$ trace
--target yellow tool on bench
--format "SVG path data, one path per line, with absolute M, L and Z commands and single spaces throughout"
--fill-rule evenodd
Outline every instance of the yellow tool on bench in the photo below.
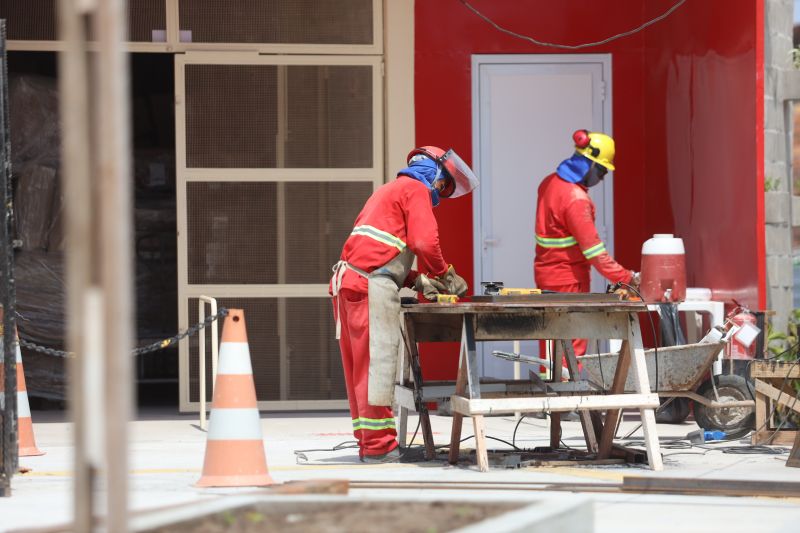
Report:
M 542 290 L 537 288 L 511 288 L 501 287 L 499 290 L 499 295 L 503 296 L 516 295 L 525 295 L 542 294 Z
M 458 295 L 446 294 L 436 294 L 436 303 L 456 303 L 459 299 Z

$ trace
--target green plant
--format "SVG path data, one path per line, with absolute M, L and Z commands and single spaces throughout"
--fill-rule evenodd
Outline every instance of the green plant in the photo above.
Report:
M 767 349 L 769 357 L 781 361 L 797 361 L 800 356 L 800 348 L 798 344 L 800 340 L 800 309 L 794 309 L 789 316 L 786 332 L 777 331 L 768 323 L 767 332 Z M 782 406 L 777 406 L 775 412 L 776 419 L 774 423 L 787 427 L 800 427 L 800 415 L 796 412 Z M 796 396 L 800 397 L 800 380 L 790 380 L 789 386 L 793 388 Z
M 800 47 L 790 49 L 790 53 L 792 60 L 793 67 L 796 69 L 800 69 Z
M 766 176 L 764 182 L 764 186 L 765 192 L 778 191 L 780 186 L 781 179 L 780 177 L 776 177 Z

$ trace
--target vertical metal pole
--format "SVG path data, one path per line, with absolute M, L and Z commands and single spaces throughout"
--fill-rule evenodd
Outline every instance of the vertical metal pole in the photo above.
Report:
M 66 307 L 67 348 L 79 356 L 68 360 L 70 417 L 74 425 L 74 531 L 91 531 L 93 511 L 92 491 L 94 478 L 94 469 L 87 454 L 87 420 L 83 394 L 85 377 L 84 342 L 84 304 L 89 287 L 99 279 L 92 260 L 94 244 L 92 228 L 93 199 L 90 176 L 91 163 L 89 105 L 90 86 L 89 79 L 88 30 L 91 5 L 73 0 L 60 0 L 58 5 L 60 36 L 66 47 L 59 55 L 59 73 L 60 111 L 62 126 L 62 147 L 63 189 L 65 197 L 67 302 Z
M 0 448 L 2 452 L 0 478 L 0 496 L 11 496 L 10 480 L 18 468 L 17 397 L 15 342 L 15 291 L 13 269 L 13 250 L 11 246 L 10 229 L 13 215 L 10 161 L 10 140 L 8 116 L 7 71 L 5 40 L 6 34 L 5 21 L 0 19 L 0 58 L 2 62 L 0 76 L 0 182 L 2 198 L 2 222 L 0 230 L 0 259 L 3 281 L 0 295 L 2 310 L 3 345 L 3 370 L 0 374 L 4 377 L 2 410 L 0 414 L 2 423 L 2 441 Z
M 124 0 L 59 0 L 61 38 L 66 44 L 59 63 L 60 84 L 67 237 L 67 277 L 68 347 L 77 354 L 70 364 L 70 406 L 75 428 L 75 531 L 93 530 L 93 514 L 107 514 L 105 529 L 124 533 L 128 529 L 127 475 L 127 427 L 132 407 L 132 285 L 130 159 L 128 100 L 128 65 L 124 45 L 125 37 Z M 87 45 L 90 22 L 97 33 L 98 49 L 90 58 Z M 104 476 L 106 494 L 93 494 L 101 471 Z
M 97 15 L 98 44 L 96 80 L 98 112 L 95 116 L 97 123 L 97 167 L 99 183 L 100 245 L 99 256 L 104 306 L 105 401 L 106 405 L 105 436 L 108 497 L 107 531 L 126 532 L 128 527 L 128 423 L 131 418 L 133 400 L 131 351 L 133 344 L 132 251 L 132 222 L 130 161 L 129 72 L 128 56 L 125 47 L 127 29 L 125 0 L 100 0 Z

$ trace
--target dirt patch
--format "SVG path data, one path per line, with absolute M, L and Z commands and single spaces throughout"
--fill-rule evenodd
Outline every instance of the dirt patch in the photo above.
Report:
M 290 511 L 277 511 L 268 504 L 243 507 L 147 531 L 151 533 L 217 533 L 221 532 L 242 533 L 258 532 L 263 533 L 370 533 L 384 528 L 394 533 L 440 533 L 450 531 L 523 507 L 522 504 L 501 503 L 495 504 L 480 504 L 472 502 L 355 502 L 339 504 L 335 506 L 327 505 L 312 510 L 309 506 Z

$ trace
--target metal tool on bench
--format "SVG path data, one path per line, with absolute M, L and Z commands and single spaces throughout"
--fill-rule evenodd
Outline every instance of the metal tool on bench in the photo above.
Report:
M 512 288 L 504 287 L 504 283 L 499 281 L 493 281 L 489 282 L 481 282 L 483 289 L 483 295 L 498 295 L 503 296 L 522 295 L 541 294 L 544 292 L 550 292 L 535 288 Z
M 542 359 L 525 355 L 497 350 L 492 351 L 493 356 L 506 360 L 514 362 L 520 362 L 535 365 L 545 366 L 552 371 L 552 361 L 546 359 Z M 570 378 L 569 370 L 565 367 L 562 370 L 562 378 L 566 379 Z

